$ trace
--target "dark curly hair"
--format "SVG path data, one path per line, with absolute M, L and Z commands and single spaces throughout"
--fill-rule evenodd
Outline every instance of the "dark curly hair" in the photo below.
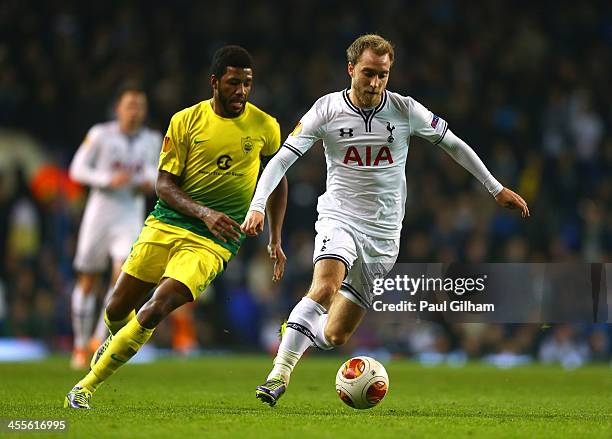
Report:
M 252 68 L 252 58 L 248 51 L 241 46 L 233 45 L 228 45 L 217 50 L 213 56 L 211 67 L 211 74 L 214 74 L 218 79 L 225 74 L 227 67 L 248 68 Z

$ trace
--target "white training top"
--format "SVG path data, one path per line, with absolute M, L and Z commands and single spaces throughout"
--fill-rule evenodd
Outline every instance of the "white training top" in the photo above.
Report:
M 154 186 L 157 175 L 157 164 L 162 142 L 161 133 L 144 127 L 134 134 L 129 136 L 121 132 L 117 121 L 93 125 L 77 151 L 70 166 L 70 178 L 91 188 L 86 208 L 85 217 L 110 218 L 117 222 L 132 222 L 136 220 L 140 222 L 144 221 L 145 196 L 134 188 L 146 182 Z M 120 171 L 127 171 L 133 176 L 127 185 L 113 190 L 108 186 L 114 174 Z
M 490 173 L 476 154 L 469 146 L 450 131 L 446 121 L 435 115 L 411 97 L 406 97 L 384 90 L 379 106 L 368 110 L 358 108 L 349 100 L 349 89 L 321 97 L 303 117 L 277 154 L 266 167 L 258 184 L 250 209 L 264 213 L 267 199 L 291 164 L 305 153 L 319 139 L 323 139 L 327 168 L 326 192 L 318 200 L 319 217 L 329 217 L 346 223 L 369 236 L 392 239 L 399 238 L 405 210 L 406 192 L 405 165 L 411 136 L 418 136 L 440 146 L 485 185 L 491 195 L 496 195 L 504 188 Z

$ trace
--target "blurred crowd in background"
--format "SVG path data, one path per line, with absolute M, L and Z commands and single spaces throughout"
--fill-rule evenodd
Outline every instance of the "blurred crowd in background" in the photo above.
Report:
M 475 3 L 440 0 L 409 2 L 391 0 L 364 7 L 360 2 L 316 1 L 283 3 L 256 1 L 220 2 L 42 2 L 4 0 L 0 8 L 0 336 L 41 338 L 58 351 L 71 349 L 70 294 L 75 277 L 72 264 L 78 227 L 87 191 L 67 179 L 67 167 L 90 125 L 112 118 L 113 95 L 124 82 L 140 82 L 148 92 L 149 103 L 148 125 L 163 132 L 173 113 L 211 96 L 208 67 L 213 52 L 223 44 L 241 44 L 253 53 L 255 81 L 251 101 L 279 120 L 284 137 L 319 96 L 349 86 L 344 49 L 361 33 L 378 32 L 397 46 L 388 89 L 413 97 L 449 122 L 450 128 L 475 149 L 498 180 L 522 195 L 530 205 L 531 219 L 499 208 L 480 184 L 436 146 L 413 138 L 407 164 L 408 199 L 399 262 L 609 262 L 612 255 L 612 111 L 609 104 L 612 93 L 612 3 L 604 1 L 568 2 L 494 0 Z M 201 301 L 194 305 L 197 344 L 203 348 L 273 350 L 279 322 L 309 287 L 317 196 L 324 192 L 326 171 L 322 147 L 318 144 L 289 171 L 290 196 L 283 237 L 289 261 L 283 282 L 273 286 L 264 238 L 249 241 Z M 608 360 L 612 342 L 610 325 L 500 325 L 411 322 L 398 326 L 378 327 L 367 320 L 346 349 L 385 349 L 392 353 L 425 356 L 427 362 L 506 355 L 578 364 L 590 360 Z M 162 326 L 154 339 L 159 346 L 172 346 L 171 321 Z

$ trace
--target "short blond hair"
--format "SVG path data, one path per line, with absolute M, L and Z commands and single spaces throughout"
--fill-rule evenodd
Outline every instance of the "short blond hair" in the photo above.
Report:
M 393 44 L 377 34 L 367 34 L 359 37 L 349 46 L 346 52 L 347 54 L 347 61 L 354 65 L 358 62 L 360 57 L 366 49 L 370 49 L 377 55 L 381 56 L 389 53 L 390 60 L 392 64 L 394 60 L 394 51 Z

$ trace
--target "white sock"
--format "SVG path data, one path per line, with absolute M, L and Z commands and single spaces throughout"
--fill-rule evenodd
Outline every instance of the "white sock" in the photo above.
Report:
M 77 285 L 74 289 L 72 296 L 72 318 L 74 338 L 74 347 L 77 349 L 85 350 L 92 330 L 95 316 L 94 317 L 96 299 L 94 294 L 84 294 L 83 290 Z
M 315 339 L 315 331 L 318 326 L 319 321 L 326 311 L 324 307 L 308 297 L 304 297 L 293 309 L 288 319 L 287 328 L 280 344 L 277 355 L 274 360 L 274 366 L 267 379 L 280 375 L 288 381 L 293 370 L 299 360 L 308 347 L 314 343 Z
M 327 313 L 321 316 L 315 329 L 315 333 L 316 347 L 317 347 L 323 350 L 330 350 L 336 347 L 329 342 L 325 336 L 324 332 L 328 319 L 328 315 Z
M 93 336 L 96 339 L 102 342 L 108 337 L 109 331 L 106 325 L 104 317 L 105 310 L 109 300 L 112 294 L 113 286 L 111 286 L 107 291 L 106 295 L 103 302 L 99 318 L 94 331 Z

